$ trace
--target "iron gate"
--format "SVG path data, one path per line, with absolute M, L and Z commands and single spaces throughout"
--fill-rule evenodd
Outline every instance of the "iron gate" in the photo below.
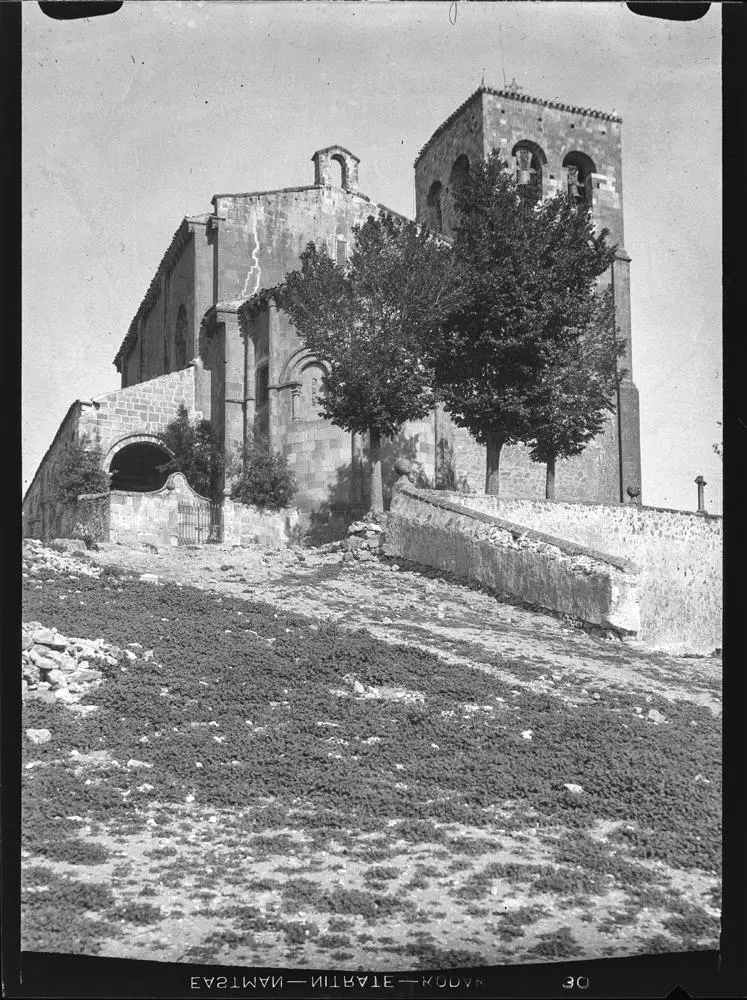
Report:
M 222 513 L 222 508 L 220 504 L 200 505 L 185 503 L 178 503 L 178 545 L 197 545 L 222 541 L 223 530 Z

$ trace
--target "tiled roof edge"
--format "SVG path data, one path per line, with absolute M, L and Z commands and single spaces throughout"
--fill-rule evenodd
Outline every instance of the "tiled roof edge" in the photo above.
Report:
M 618 115 L 572 105 L 561 102 L 538 98 L 515 91 L 494 88 L 486 86 L 482 86 L 477 88 L 435 131 L 419 152 L 414 162 L 415 166 L 430 146 L 464 110 L 475 98 L 482 94 L 489 94 L 516 101 L 541 105 L 544 107 L 553 108 L 604 120 L 621 123 L 623 119 Z

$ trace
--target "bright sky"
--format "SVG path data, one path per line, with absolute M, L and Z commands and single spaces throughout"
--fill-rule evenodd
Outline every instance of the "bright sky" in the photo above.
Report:
M 623 119 L 623 169 L 626 248 L 631 257 L 633 374 L 640 391 L 644 503 L 694 510 L 697 474 L 706 478 L 707 509 L 720 513 L 722 466 L 711 445 L 721 439 L 721 179 L 720 4 L 696 22 L 671 22 L 635 16 L 621 3 L 465 3 L 446 3 L 273 3 L 128 0 L 117 14 L 74 22 L 51 21 L 35 3 L 24 3 L 23 451 L 25 489 L 71 403 L 120 386 L 112 359 L 182 216 L 209 211 L 212 194 L 313 184 L 312 152 L 337 142 L 360 156 L 360 189 L 378 202 L 413 215 L 413 158 L 435 129 L 481 82 L 498 87 L 514 78 L 532 96 L 619 113 Z

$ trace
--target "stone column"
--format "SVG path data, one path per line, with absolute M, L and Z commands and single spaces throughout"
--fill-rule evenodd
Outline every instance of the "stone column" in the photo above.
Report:
M 242 335 L 244 343 L 244 381 L 243 430 L 242 445 L 246 446 L 249 441 L 253 439 L 256 401 L 255 392 L 255 342 L 253 337 L 252 320 L 244 316 L 241 323 Z
M 278 308 L 274 299 L 270 299 L 267 306 L 268 312 L 268 431 L 267 435 L 269 448 L 274 449 L 278 447 L 279 436 L 277 423 L 279 408 L 279 390 L 278 385 L 280 370 L 280 342 Z
M 698 513 L 706 513 L 704 499 L 704 488 L 707 483 L 702 475 L 698 475 L 695 480 L 698 488 L 698 507 L 697 509 Z
M 620 360 L 620 366 L 626 370 L 626 374 L 618 389 L 617 398 L 617 409 L 619 440 L 619 458 L 620 472 L 619 499 L 623 503 L 630 494 L 629 489 L 635 492 L 638 504 L 642 502 L 641 495 L 641 477 L 639 398 L 638 390 L 633 381 L 632 372 L 631 316 L 630 307 L 630 258 L 622 246 L 618 251 L 612 267 L 612 286 L 615 308 L 615 318 L 620 337 L 625 343 L 625 351 Z
M 223 444 L 228 452 L 236 442 L 241 443 L 243 439 L 244 423 L 245 385 L 244 386 L 245 357 L 244 342 L 239 328 L 238 317 L 235 309 L 219 309 L 216 314 L 222 331 L 224 367 L 225 371 L 224 387 L 225 411 Z

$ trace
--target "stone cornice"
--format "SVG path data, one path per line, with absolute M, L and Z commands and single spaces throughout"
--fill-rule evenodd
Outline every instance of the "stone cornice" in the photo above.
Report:
M 506 89 L 497 89 L 483 85 L 476 89 L 436 130 L 420 150 L 414 162 L 415 167 L 431 145 L 463 112 L 467 106 L 479 96 L 483 94 L 488 94 L 521 103 L 535 104 L 584 116 L 619 123 L 623 122 L 619 115 L 534 97 L 519 92 Z
M 279 284 L 272 287 L 263 289 L 250 298 L 246 300 L 239 306 L 238 311 L 239 315 L 243 318 L 249 318 L 266 308 L 271 304 L 273 304 L 278 307 L 282 307 L 282 299 L 283 285 Z

